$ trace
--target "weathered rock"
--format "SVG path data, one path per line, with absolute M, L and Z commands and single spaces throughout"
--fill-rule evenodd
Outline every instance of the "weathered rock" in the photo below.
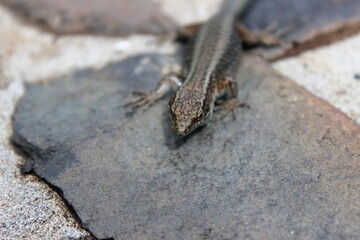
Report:
M 167 100 L 162 100 L 148 110 L 130 114 L 122 105 L 130 99 L 132 90 L 151 90 L 160 77 L 159 67 L 172 59 L 156 55 L 134 57 L 119 63 L 115 63 L 101 70 L 83 70 L 44 85 L 28 85 L 26 95 L 19 104 L 14 119 L 14 142 L 27 158 L 23 171 L 32 171 L 56 188 L 73 208 L 85 226 L 98 238 L 134 239 L 356 239 L 360 234 L 360 207 L 358 203 L 360 196 L 360 128 L 342 113 L 276 73 L 260 60 L 252 57 L 245 58 L 239 77 L 241 96 L 248 96 L 246 100 L 250 107 L 239 109 L 236 122 L 231 117 L 221 120 L 221 113 L 216 113 L 208 125 L 185 138 L 176 137 L 171 129 L 166 109 Z
M 266 59 L 274 60 L 288 56 L 296 55 L 305 50 L 316 48 L 316 47 L 331 43 L 352 35 L 360 31 L 360 1 L 355 0 L 272 0 L 256 0 L 254 6 L 248 13 L 244 20 L 246 24 L 252 29 L 263 30 L 274 24 L 278 30 L 292 29 L 284 36 L 288 40 L 294 41 L 296 45 L 288 44 L 283 44 L 281 47 L 269 49 L 268 48 L 256 49 L 256 52 L 260 52 Z
M 56 1 L 38 0 L 1 0 L 0 2 L 7 6 L 24 19 L 36 24 L 46 29 L 59 34 L 90 33 L 112 35 L 127 35 L 133 33 L 149 33 L 158 34 L 173 31 L 176 27 L 175 22 L 160 10 L 159 4 L 149 0 L 134 0 L 130 1 L 126 0 L 80 0 L 75 1 L 69 0 Z

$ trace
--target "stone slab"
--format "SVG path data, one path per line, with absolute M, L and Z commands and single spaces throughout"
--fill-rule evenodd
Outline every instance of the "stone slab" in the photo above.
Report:
M 293 28 L 283 38 L 294 42 L 296 45 L 288 44 L 284 44 L 280 47 L 270 49 L 266 48 L 258 49 L 255 52 L 261 53 L 264 57 L 270 60 L 276 60 L 282 58 L 299 54 L 301 52 L 331 43 L 343 39 L 360 31 L 360 1 L 355 0 L 272 0 L 256 0 L 244 20 L 246 25 L 255 30 L 263 30 L 273 24 L 280 30 L 289 27 Z
M 360 206 L 358 202 L 360 195 L 360 127 L 341 112 L 275 72 L 266 64 L 254 57 L 246 57 L 238 77 L 242 95 L 251 107 L 239 109 L 237 120 L 221 119 L 218 112 L 208 125 L 185 138 L 176 137 L 170 128 L 165 99 L 148 110 L 131 113 L 122 105 L 130 99 L 132 90 L 151 90 L 161 76 L 161 68 L 165 63 L 178 61 L 170 56 L 152 55 L 140 55 L 108 66 L 100 70 L 82 70 L 46 84 L 27 86 L 26 94 L 19 104 L 14 117 L 14 143 L 26 157 L 25 172 L 33 171 L 57 189 L 76 212 L 84 227 L 88 228 L 97 238 L 132 239 L 299 239 L 357 239 L 360 234 Z

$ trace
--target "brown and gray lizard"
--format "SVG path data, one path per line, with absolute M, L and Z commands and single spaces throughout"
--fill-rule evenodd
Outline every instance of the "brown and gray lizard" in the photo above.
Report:
M 198 127 L 206 124 L 211 117 L 214 110 L 215 102 L 219 96 L 228 93 L 228 101 L 224 102 L 221 107 L 232 112 L 235 119 L 236 114 L 236 108 L 242 105 L 237 98 L 237 87 L 234 78 L 236 72 L 236 68 L 240 59 L 242 50 L 242 41 L 239 32 L 247 34 L 246 29 L 239 28 L 236 23 L 236 19 L 238 15 L 242 14 L 252 0 L 225 0 L 219 12 L 197 30 L 190 43 L 184 61 L 181 76 L 175 73 L 170 73 L 164 76 L 154 91 L 148 93 L 142 92 L 135 92 L 141 96 L 134 99 L 127 104 L 132 104 L 134 108 L 142 106 L 148 107 L 166 94 L 172 87 L 176 89 L 176 93 L 171 99 L 168 105 L 173 124 L 172 127 L 178 135 L 184 136 L 190 133 Z M 273 43 L 277 40 L 270 35 L 265 35 L 265 42 Z M 249 38 L 253 41 L 258 41 L 259 37 Z

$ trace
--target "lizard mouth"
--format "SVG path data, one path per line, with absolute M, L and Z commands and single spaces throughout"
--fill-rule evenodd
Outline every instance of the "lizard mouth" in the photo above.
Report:
M 173 123 L 172 128 L 176 133 L 177 134 L 181 136 L 185 136 L 192 132 L 195 128 L 193 127 L 189 127 L 184 125 L 180 125 L 174 124 Z
M 209 117 L 212 114 L 207 114 L 205 118 L 201 118 L 183 119 L 185 118 L 177 119 L 173 114 L 172 117 L 172 128 L 175 132 L 177 135 L 184 136 L 188 135 L 192 132 L 197 128 L 199 127 L 207 124 Z
M 182 121 L 178 121 L 174 119 L 173 121 L 172 128 L 176 133 L 176 134 L 181 136 L 185 136 L 191 133 L 198 125 L 197 123 L 192 120 L 186 121 L 184 121 L 184 118 Z

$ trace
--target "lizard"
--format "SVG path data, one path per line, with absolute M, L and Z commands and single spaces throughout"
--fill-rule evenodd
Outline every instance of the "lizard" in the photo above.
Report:
M 181 75 L 173 72 L 166 74 L 158 84 L 154 91 L 150 92 L 133 92 L 140 96 L 130 101 L 125 105 L 132 105 L 134 109 L 143 106 L 147 108 L 161 98 L 173 87 L 176 91 L 169 102 L 168 108 L 172 121 L 172 128 L 179 136 L 186 136 L 200 126 L 206 125 L 213 114 L 216 100 L 224 94 L 228 94 L 228 100 L 219 107 L 228 110 L 226 114 L 232 112 L 234 120 L 236 117 L 236 108 L 245 104 L 240 102 L 237 98 L 237 85 L 235 79 L 236 69 L 240 60 L 242 51 L 242 43 L 241 34 L 246 40 L 249 32 L 242 27 L 238 27 L 236 23 L 237 16 L 241 15 L 249 5 L 252 0 L 225 0 L 222 5 L 218 13 L 200 27 L 191 39 L 183 62 Z M 277 40 L 269 35 L 265 35 L 265 38 L 257 37 L 252 37 L 250 41 L 258 41 L 272 44 Z

